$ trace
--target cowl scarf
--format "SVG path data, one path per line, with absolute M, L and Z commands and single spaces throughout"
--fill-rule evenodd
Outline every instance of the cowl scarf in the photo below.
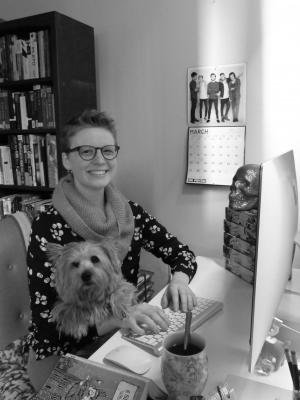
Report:
M 61 215 L 72 229 L 76 233 L 86 240 L 96 241 L 100 241 L 104 239 L 112 239 L 117 249 L 119 258 L 122 263 L 129 250 L 134 231 L 134 220 L 131 208 L 128 201 L 116 187 L 112 183 L 105 187 L 104 192 L 105 206 L 103 211 L 100 207 L 89 204 L 86 200 L 77 190 L 74 185 L 73 176 L 70 174 L 60 180 L 53 193 L 53 204 L 55 208 Z

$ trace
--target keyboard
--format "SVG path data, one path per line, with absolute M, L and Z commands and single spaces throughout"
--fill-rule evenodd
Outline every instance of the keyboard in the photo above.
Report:
M 122 334 L 122 338 L 140 347 L 154 355 L 159 356 L 162 354 L 164 338 L 171 333 L 182 330 L 183 332 L 185 325 L 186 313 L 179 311 L 175 312 L 168 308 L 164 310 L 170 322 L 168 330 L 166 331 L 161 330 L 160 332 L 141 335 L 136 334 L 131 332 Z M 192 314 L 191 331 L 196 329 L 223 308 L 223 303 L 216 300 L 201 297 L 197 297 L 197 306 L 193 309 Z

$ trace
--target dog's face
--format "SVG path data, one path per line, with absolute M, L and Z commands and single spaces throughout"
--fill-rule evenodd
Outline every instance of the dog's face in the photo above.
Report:
M 105 299 L 116 274 L 120 274 L 120 263 L 117 256 L 116 250 L 110 242 L 97 243 L 85 241 L 83 242 L 73 242 L 63 246 L 52 243 L 48 243 L 47 250 L 50 259 L 54 264 L 56 268 L 55 273 L 55 284 L 57 292 L 62 300 L 67 302 L 80 301 L 78 302 L 96 301 L 98 302 Z

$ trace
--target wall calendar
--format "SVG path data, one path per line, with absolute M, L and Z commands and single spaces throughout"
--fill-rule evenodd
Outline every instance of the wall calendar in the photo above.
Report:
M 245 158 L 245 126 L 232 126 L 230 127 L 190 127 L 188 130 L 188 155 L 186 183 L 195 184 L 227 185 L 231 185 L 233 176 L 238 168 L 244 164 Z

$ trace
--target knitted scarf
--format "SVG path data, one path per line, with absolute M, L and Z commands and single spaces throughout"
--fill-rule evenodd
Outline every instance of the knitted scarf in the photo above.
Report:
M 86 240 L 99 241 L 99 242 L 105 238 L 111 238 L 117 248 L 119 259 L 122 262 L 128 252 L 134 232 L 134 220 L 131 208 L 128 201 L 114 185 L 110 184 L 105 187 L 105 206 L 103 210 L 99 207 L 88 204 L 86 200 L 76 189 L 73 180 L 73 176 L 70 174 L 60 180 L 53 193 L 53 204 L 55 208 L 67 222 L 71 229 Z

